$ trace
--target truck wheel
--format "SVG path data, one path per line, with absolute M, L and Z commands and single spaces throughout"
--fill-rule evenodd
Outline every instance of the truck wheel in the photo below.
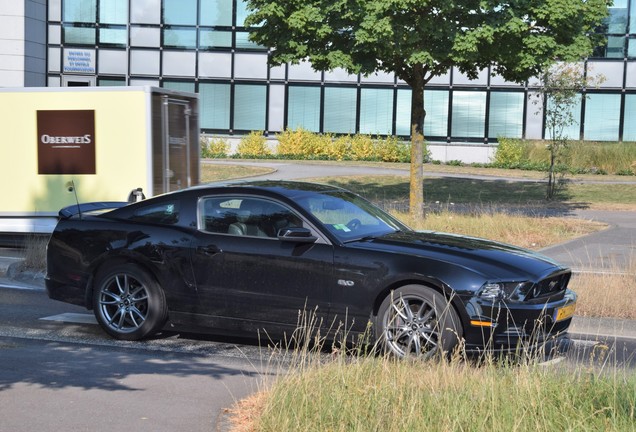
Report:
M 93 294 L 93 307 L 96 318 L 101 327 L 114 338 L 124 340 L 138 340 L 151 336 L 162 328 L 167 319 L 167 307 L 164 292 L 155 280 L 135 264 L 123 264 L 107 268 L 97 275 L 95 287 Z
M 436 355 L 447 355 L 456 347 L 463 334 L 462 327 L 457 314 L 449 301 L 445 299 L 443 295 L 432 289 L 421 285 L 408 285 L 392 291 L 383 301 L 378 312 L 378 323 L 376 336 L 385 352 L 389 353 L 401 358 L 411 356 L 426 358 L 430 358 Z

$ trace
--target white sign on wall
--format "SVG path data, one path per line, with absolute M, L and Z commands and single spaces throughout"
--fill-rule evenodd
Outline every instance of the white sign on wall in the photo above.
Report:
M 64 49 L 63 73 L 96 74 L 95 57 L 95 50 L 75 49 Z

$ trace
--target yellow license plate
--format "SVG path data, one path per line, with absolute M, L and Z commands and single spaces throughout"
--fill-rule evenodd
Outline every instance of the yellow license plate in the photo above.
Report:
M 576 303 L 575 303 L 568 305 L 556 310 L 556 313 L 555 322 L 558 322 L 569 318 L 573 316 L 576 308 Z

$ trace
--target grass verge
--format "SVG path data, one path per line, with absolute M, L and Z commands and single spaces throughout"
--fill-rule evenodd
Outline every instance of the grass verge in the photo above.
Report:
M 578 297 L 576 314 L 580 316 L 595 317 L 607 317 L 623 319 L 636 319 L 636 289 L 634 285 L 634 276 L 636 272 L 636 258 L 633 258 L 627 268 L 610 267 L 606 273 L 594 272 L 575 274 L 570 283 L 570 288 L 576 292 Z
M 438 231 L 484 238 L 515 245 L 530 249 L 539 249 L 598 231 L 607 228 L 606 224 L 592 221 L 559 217 L 532 217 L 501 213 L 488 213 L 472 215 L 445 211 L 429 214 L 425 220 L 413 220 L 407 213 L 396 211 L 390 212 L 413 229 Z
M 202 162 L 200 165 L 200 171 L 201 183 L 205 183 L 250 177 L 254 176 L 267 174 L 275 171 L 274 169 L 256 166 L 236 165 L 214 164 Z
M 545 212 L 546 209 L 554 213 L 567 213 L 579 208 L 612 209 L 636 209 L 636 183 L 566 183 L 559 190 L 555 199 L 549 202 L 545 202 L 546 184 L 538 181 L 510 181 L 496 178 L 488 179 L 440 177 L 431 177 L 424 180 L 424 201 L 430 208 L 436 205 L 461 207 L 482 208 L 528 207 L 532 210 Z M 407 176 L 350 176 L 334 178 L 315 178 L 310 181 L 330 184 L 349 189 L 373 201 L 382 202 L 391 202 L 397 206 L 406 207 L 408 203 L 407 198 L 409 194 L 409 181 Z
M 339 358 L 331 362 L 291 370 L 281 376 L 269 389 L 240 402 L 233 409 L 234 431 L 321 431 L 415 431 L 419 430 L 460 431 L 502 430 L 511 431 L 555 430 L 564 431 L 633 431 L 636 418 L 636 375 L 628 372 L 600 373 L 582 367 L 574 371 L 558 368 L 546 368 L 533 363 L 512 366 L 492 363 L 477 367 L 466 362 L 398 361 L 388 358 L 367 356 L 348 358 Z

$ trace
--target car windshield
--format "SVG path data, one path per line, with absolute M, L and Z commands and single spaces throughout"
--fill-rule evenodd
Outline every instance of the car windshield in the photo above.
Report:
M 333 234 L 342 242 L 353 241 L 365 238 L 376 237 L 395 232 L 408 230 L 410 229 L 388 214 L 357 195 L 344 191 L 335 191 L 330 193 L 312 194 L 298 199 L 297 203 L 316 218 Z

